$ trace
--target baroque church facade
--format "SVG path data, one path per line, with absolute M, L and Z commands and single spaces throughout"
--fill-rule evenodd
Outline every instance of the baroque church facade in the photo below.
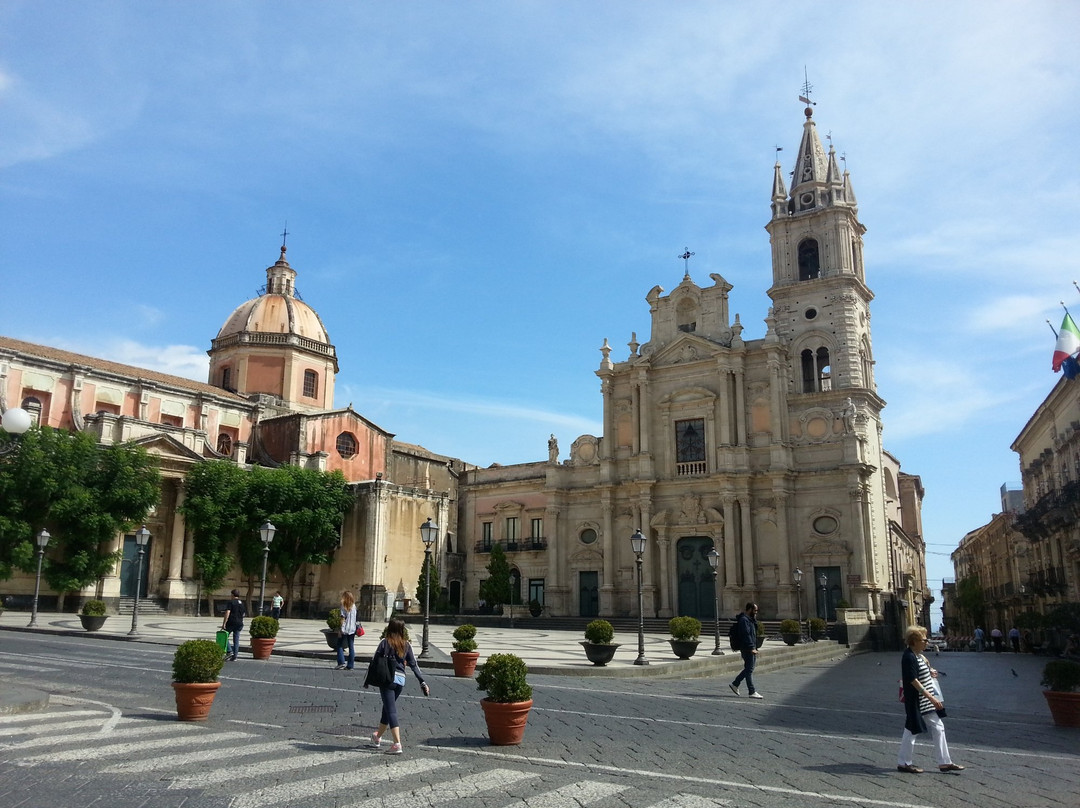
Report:
M 344 473 L 356 498 L 332 564 L 302 570 L 295 581 L 267 581 L 310 614 L 335 603 L 341 588 L 357 590 L 363 619 L 380 620 L 391 608 L 411 609 L 424 555 L 417 528 L 430 517 L 443 529 L 434 552 L 449 600 L 460 612 L 477 607 L 493 545 L 506 549 L 520 602 L 539 601 L 550 616 L 632 615 L 637 609 L 636 559 L 628 538 L 639 528 L 648 540 L 641 567 L 646 616 L 713 616 L 715 602 L 728 615 L 755 599 L 766 618 L 827 615 L 846 603 L 873 619 L 897 623 L 928 608 L 919 478 L 905 473 L 882 445 L 882 400 L 876 392 L 869 309 L 873 295 L 864 278 L 862 227 L 850 179 L 832 148 L 824 150 L 808 107 L 790 190 L 777 162 L 771 193 L 772 284 L 764 338 L 744 340 L 740 318 L 729 311 L 730 284 L 717 273 L 701 286 L 688 273 L 670 293 L 657 286 L 647 293 L 652 332 L 643 344 L 633 335 L 623 355 L 604 341 L 600 366 L 604 434 L 579 436 L 561 463 L 553 435 L 547 461 L 482 469 L 403 441 L 348 407 L 333 407 L 337 352 L 317 312 L 300 298 L 284 245 L 259 295 L 235 309 L 211 343 L 207 384 L 0 336 L 0 408 L 22 405 L 43 425 L 93 431 L 101 443 L 133 441 L 159 456 L 163 477 L 162 502 L 146 519 L 153 537 L 141 585 L 134 581 L 134 536 L 116 537 L 125 561 L 84 595 L 118 600 L 139 590 L 175 612 L 193 612 L 199 593 L 192 544 L 181 515 L 184 475 L 192 464 L 215 458 L 271 466 L 286 463 Z M 23 578 L 0 583 L 0 592 L 24 590 Z M 708 554 L 718 553 L 715 578 Z M 233 576 L 222 592 L 244 582 Z

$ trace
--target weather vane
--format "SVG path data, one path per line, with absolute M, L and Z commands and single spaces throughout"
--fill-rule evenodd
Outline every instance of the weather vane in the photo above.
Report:
M 811 100 L 811 94 L 814 86 L 808 81 L 806 66 L 804 64 L 804 83 L 802 86 L 802 95 L 798 96 L 800 101 L 807 105 L 807 112 L 808 118 L 810 113 L 809 107 L 816 105 L 816 102 Z
M 689 277 L 688 264 L 689 258 L 695 255 L 695 253 L 688 250 L 688 248 L 684 248 L 684 253 L 676 257 L 683 259 L 684 261 L 684 277 Z

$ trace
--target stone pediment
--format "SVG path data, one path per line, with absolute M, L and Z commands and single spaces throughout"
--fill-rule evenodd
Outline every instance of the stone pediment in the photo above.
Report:
M 648 362 L 654 366 L 665 366 L 679 364 L 684 364 L 712 359 L 718 354 L 721 347 L 730 347 L 732 334 L 729 330 L 726 334 L 726 342 L 716 342 L 699 335 L 689 333 L 681 335 L 669 344 L 658 350 L 649 351 Z
M 151 455 L 162 458 L 201 461 L 206 458 L 165 433 L 146 436 L 133 440 L 130 444 L 144 448 Z

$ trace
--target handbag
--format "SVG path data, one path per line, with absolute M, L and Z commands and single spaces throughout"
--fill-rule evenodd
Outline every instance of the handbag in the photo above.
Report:
M 394 659 L 376 652 L 369 664 L 367 675 L 365 681 L 365 686 L 372 685 L 382 688 L 393 686 L 396 672 L 396 665 Z
M 364 628 L 361 623 L 360 625 L 358 622 L 357 627 L 357 633 L 356 631 L 357 636 L 364 636 L 365 632 Z

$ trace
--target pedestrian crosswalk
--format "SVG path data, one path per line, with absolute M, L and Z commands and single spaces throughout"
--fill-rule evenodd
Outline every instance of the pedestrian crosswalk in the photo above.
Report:
M 413 748 L 403 757 L 381 755 L 377 749 L 337 739 L 323 743 L 271 740 L 250 732 L 179 722 L 167 716 L 122 716 L 104 704 L 101 709 L 72 705 L 29 715 L 0 715 L 0 764 L 34 767 L 62 766 L 66 774 L 74 763 L 82 767 L 81 778 L 100 777 L 103 794 L 113 787 L 131 788 L 133 783 L 147 783 L 147 788 L 192 791 L 227 802 L 232 808 L 316 808 L 331 804 L 345 808 L 382 808 L 398 799 L 412 806 L 464 806 L 480 804 L 488 808 L 715 808 L 730 801 L 705 794 L 663 792 L 599 773 L 581 779 L 581 769 L 532 768 L 524 758 L 519 769 L 510 767 L 503 756 L 492 766 L 474 756 L 441 758 L 435 749 Z

